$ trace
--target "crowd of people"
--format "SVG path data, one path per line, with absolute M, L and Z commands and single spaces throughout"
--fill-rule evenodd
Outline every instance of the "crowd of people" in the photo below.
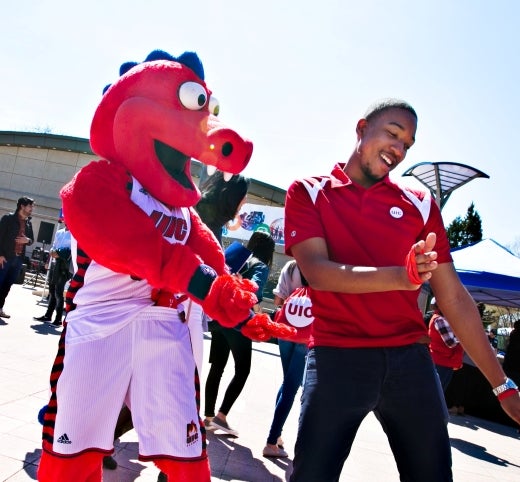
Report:
M 291 482 L 338 481 L 362 420 L 373 411 L 388 437 L 402 480 L 452 481 L 451 452 L 443 392 L 462 363 L 465 350 L 489 382 L 507 415 L 520 423 L 520 399 L 515 382 L 520 383 L 520 327 L 516 321 L 502 367 L 482 327 L 480 312 L 455 272 L 442 217 L 435 201 L 424 193 L 399 186 L 389 178 L 389 173 L 401 163 L 416 140 L 417 114 L 407 102 L 388 99 L 372 106 L 356 124 L 356 145 L 346 163 L 335 165 L 330 174 L 295 181 L 286 193 L 285 252 L 294 258 L 283 267 L 273 294 L 277 307 L 298 287 L 309 285 L 314 321 L 309 345 L 278 339 L 283 381 L 276 396 L 271 427 L 266 427 L 266 443 L 262 454 L 267 457 L 289 457 L 282 439 L 283 427 L 302 383 L 301 407 Z M 231 409 L 245 387 L 251 369 L 252 341 L 237 329 L 224 327 L 217 320 L 208 320 L 198 305 L 178 303 L 178 311 L 190 326 L 197 366 L 198 376 L 202 376 L 202 333 L 212 324 L 209 369 L 205 382 L 204 427 L 238 437 L 228 420 Z M 0 317 L 9 318 L 3 308 L 8 291 L 19 273 L 26 246 L 35 242 L 30 221 L 34 200 L 22 196 L 15 212 L 0 219 Z M 221 228 L 236 215 L 246 198 L 249 181 L 238 174 L 227 180 L 218 171 L 202 189 L 202 197 L 196 209 L 222 245 Z M 48 310 L 35 320 L 51 322 L 55 310 L 54 325 L 62 324 L 64 286 L 69 277 L 71 257 L 71 236 L 66 224 L 58 232 L 51 250 L 54 266 Z M 236 275 L 256 282 L 258 303 L 252 309 L 258 313 L 273 260 L 276 240 L 265 232 L 254 232 L 246 246 L 252 255 Z M 431 303 L 434 313 L 427 328 L 418 307 L 419 287 L 428 282 L 435 296 Z M 234 375 L 216 409 L 220 384 L 230 353 L 234 360 Z

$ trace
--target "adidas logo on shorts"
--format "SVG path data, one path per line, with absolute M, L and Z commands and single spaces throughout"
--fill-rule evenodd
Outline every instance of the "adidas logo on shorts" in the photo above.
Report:
M 59 437 L 57 441 L 57 443 L 67 444 L 71 444 L 72 443 L 68 437 L 66 433 L 65 433 Z

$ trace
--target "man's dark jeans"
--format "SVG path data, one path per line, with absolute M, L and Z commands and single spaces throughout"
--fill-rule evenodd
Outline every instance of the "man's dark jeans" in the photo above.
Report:
M 401 481 L 420 482 L 444 482 L 452 480 L 451 465 L 451 452 L 447 424 L 448 416 L 439 381 L 427 345 L 415 344 L 410 346 L 390 348 L 345 348 L 317 347 L 309 351 L 305 376 L 300 419 L 291 482 L 327 482 L 338 481 L 345 461 L 349 454 L 358 428 L 367 414 L 373 411 L 386 433 L 399 470 Z
M 5 303 L 6 298 L 9 292 L 12 285 L 14 284 L 18 277 L 22 268 L 23 260 L 23 256 L 14 256 L 14 257 L 6 261 L 3 266 L 0 270 L 0 309 L 2 309 Z

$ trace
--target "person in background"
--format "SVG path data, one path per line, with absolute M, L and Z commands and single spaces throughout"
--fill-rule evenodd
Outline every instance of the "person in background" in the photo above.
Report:
M 509 341 L 505 353 L 503 363 L 503 368 L 507 375 L 518 384 L 520 384 L 520 319 L 515 321 L 513 329 L 510 334 Z
M 205 393 L 205 424 L 214 429 L 218 429 L 236 437 L 239 433 L 228 425 L 227 418 L 228 414 L 244 387 L 250 373 L 252 354 L 252 340 L 244 336 L 239 330 L 225 328 L 218 326 L 213 332 L 209 359 L 211 366 L 206 380 Z M 272 264 L 275 247 L 275 243 L 272 237 L 265 232 L 257 231 L 252 234 L 247 246 L 253 255 L 240 272 L 242 277 L 254 281 L 258 286 L 257 294 L 258 302 L 253 308 L 256 312 L 260 311 L 259 303 L 263 300 L 262 294 Z M 235 373 L 226 390 L 223 401 L 217 414 L 215 416 L 215 408 L 220 382 L 228 360 L 231 351 L 235 364 Z
M 67 227 L 65 221 L 62 228 L 57 231 L 55 236 L 54 241 L 49 253 L 51 260 L 51 264 L 49 276 L 49 300 L 47 309 L 44 315 L 37 317 L 33 317 L 34 320 L 50 323 L 55 326 L 61 326 L 64 307 L 64 290 L 66 282 L 70 279 L 71 247 L 71 234 Z M 55 318 L 52 322 L 52 315 L 55 310 Z
M 241 175 L 235 175 L 226 181 L 221 171 L 216 171 L 213 175 L 209 177 L 201 188 L 201 198 L 195 208 L 201 219 L 209 228 L 222 246 L 222 234 L 223 228 L 226 224 L 234 219 L 240 208 L 246 200 L 250 180 Z M 192 303 L 192 314 L 199 313 L 200 317 L 192 316 L 190 318 L 190 332 L 194 341 L 194 352 L 198 361 L 199 371 L 199 376 L 202 375 L 201 369 L 203 354 L 203 332 L 208 330 L 206 317 L 199 308 Z M 200 324 L 193 321 L 200 318 L 204 321 Z
M 278 343 L 283 372 L 283 380 L 276 397 L 275 409 L 271 426 L 263 452 L 264 457 L 289 457 L 284 448 L 281 436 L 283 428 L 291 409 L 297 392 L 302 383 L 307 349 L 306 344 L 279 339 Z M 287 297 L 296 289 L 306 284 L 295 260 L 290 260 L 282 268 L 277 285 L 273 291 L 274 297 L 274 305 L 280 308 Z
M 205 182 L 201 189 L 202 196 L 195 208 L 202 220 L 211 230 L 216 237 L 220 244 L 222 244 L 222 231 L 224 226 L 235 218 L 241 207 L 246 201 L 250 180 L 240 175 L 235 175 L 225 182 L 222 172 L 218 171 Z M 225 364 L 229 355 L 228 343 L 217 321 L 211 321 L 211 327 L 210 363 L 215 359 L 220 359 L 220 353 L 227 353 Z M 205 428 L 212 430 L 216 427 L 210 425 L 214 415 L 214 407 L 220 381 L 222 374 L 218 375 L 217 365 L 208 375 L 209 384 L 214 383 L 211 392 L 215 394 L 210 417 L 205 413 Z M 208 391 L 207 384 L 206 380 L 206 391 Z
M 488 326 L 487 333 L 489 342 L 491 346 L 495 352 L 496 354 L 498 351 L 498 346 L 497 331 L 496 329 L 489 327 Z
M 0 318 L 11 318 L 3 309 L 7 297 L 11 287 L 17 279 L 21 271 L 25 255 L 26 246 L 30 246 L 34 241 L 34 236 L 31 221 L 31 217 L 34 205 L 34 200 L 26 196 L 18 198 L 16 212 L 4 215 L 0 220 Z
M 463 357 L 463 363 L 461 369 L 454 372 L 449 390 L 451 405 L 448 411 L 450 414 L 464 416 L 467 404 L 470 400 L 475 389 L 475 380 L 480 379 L 480 372 L 473 361 L 465 351 Z
M 454 371 L 462 368 L 464 351 L 459 341 L 453 332 L 448 321 L 442 314 L 436 303 L 436 299 L 432 297 L 431 304 L 434 313 L 429 324 L 428 334 L 430 338 L 429 350 L 435 365 L 436 370 L 439 376 L 443 391 L 445 392 L 453 376 Z
M 454 371 L 449 392 L 450 392 L 451 405 L 447 412 L 453 415 L 465 416 L 465 407 L 472 397 L 475 389 L 476 380 L 480 379 L 480 371 L 473 361 L 466 352 L 463 352 L 462 367 L 458 370 Z M 482 320 L 485 310 L 485 304 L 480 302 L 476 305 Z
M 388 176 L 403 160 L 415 141 L 418 115 L 409 104 L 394 98 L 373 104 L 356 125 L 356 144 L 346 163 L 336 164 L 330 175 L 296 180 L 288 189 L 285 207 L 285 253 L 293 256 L 309 284 L 314 320 L 310 339 L 291 482 L 338 481 L 360 424 L 373 411 L 388 437 L 401 479 L 425 482 L 453 481 L 447 409 L 428 346 L 427 330 L 418 306 L 419 287 L 428 281 L 438 305 L 466 350 L 486 377 L 506 413 L 520 423 L 520 397 L 516 385 L 507 378 L 487 340 L 475 302 L 461 283 L 453 264 L 446 232 L 439 208 L 429 193 L 398 185 Z
M 201 188 L 201 199 L 198 203 L 195 208 L 202 220 L 210 229 L 216 237 L 220 244 L 222 244 L 222 229 L 226 224 L 234 219 L 241 207 L 246 201 L 250 181 L 242 175 L 235 175 L 225 182 L 222 172 L 218 171 L 207 180 Z

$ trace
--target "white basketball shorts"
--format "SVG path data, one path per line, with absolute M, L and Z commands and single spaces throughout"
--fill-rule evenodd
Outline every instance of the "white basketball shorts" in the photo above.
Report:
M 142 310 L 137 317 L 118 331 L 104 338 L 83 343 L 65 344 L 64 366 L 57 385 L 57 412 L 54 432 L 53 451 L 58 454 L 77 454 L 86 450 L 99 450 L 109 452 L 113 449 L 115 424 L 123 402 L 131 409 L 134 427 L 138 436 L 140 457 L 146 460 L 158 456 L 167 456 L 183 459 L 198 459 L 202 453 L 202 444 L 196 398 L 195 379 L 195 363 L 192 351 L 188 326 L 179 319 L 176 310 L 154 306 Z

